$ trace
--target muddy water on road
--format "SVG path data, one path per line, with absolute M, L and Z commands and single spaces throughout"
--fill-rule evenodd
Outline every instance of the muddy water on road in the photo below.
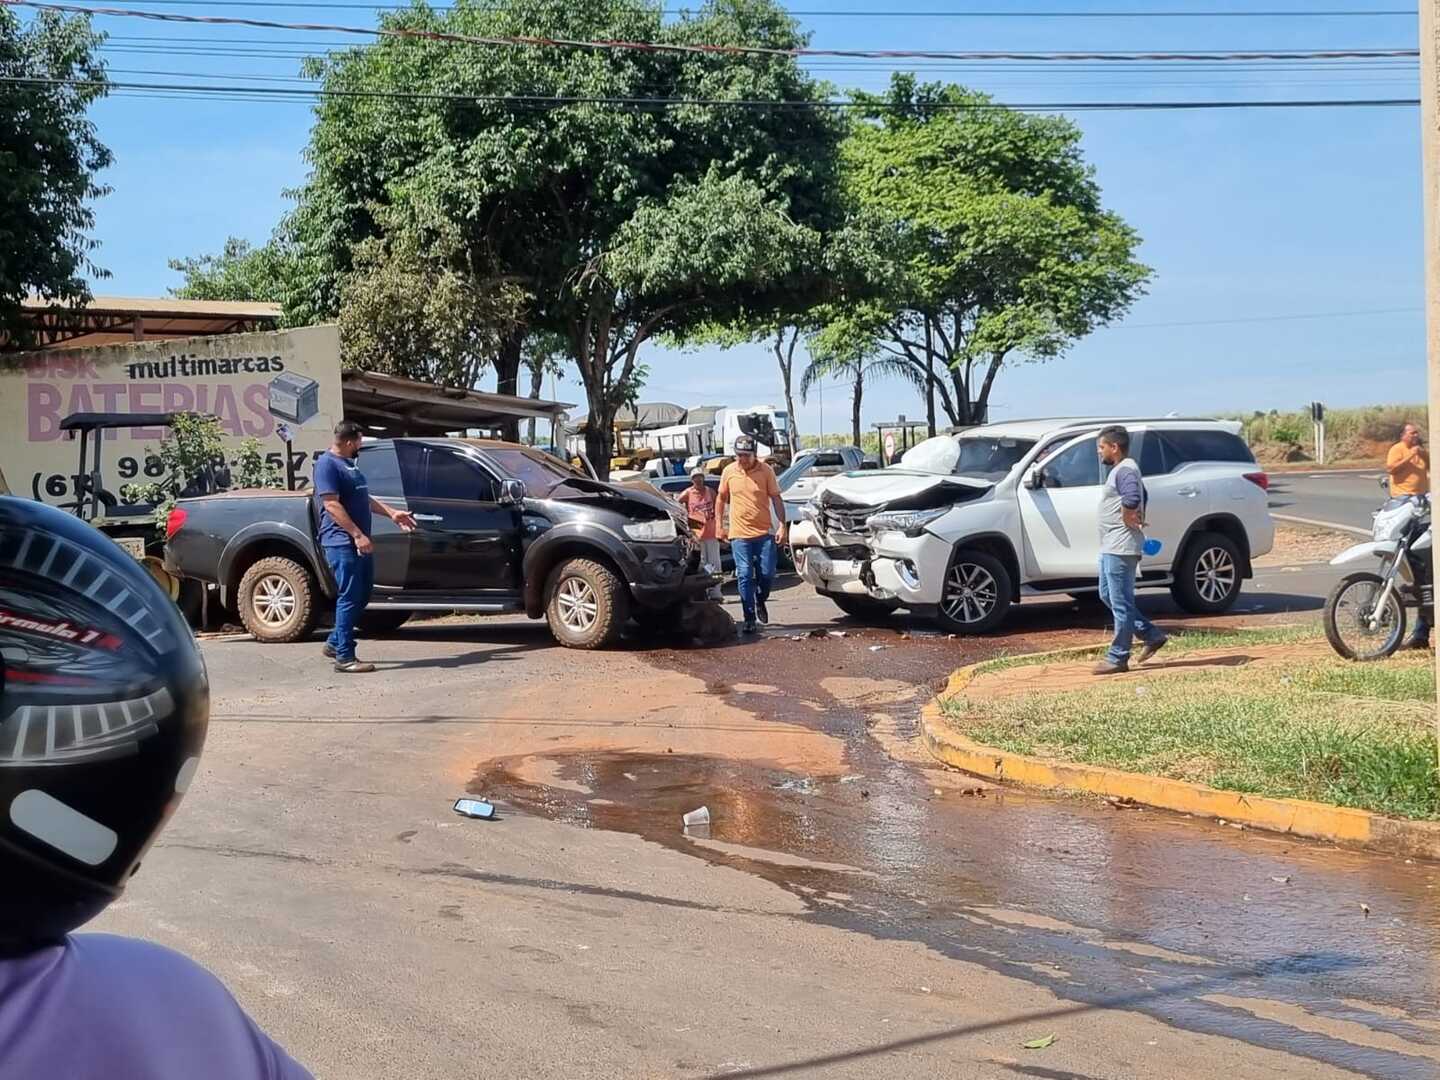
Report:
M 762 763 L 696 754 L 572 749 L 545 750 L 547 783 L 516 774 L 504 759 L 480 766 L 472 786 L 516 808 L 579 826 L 629 832 L 705 860 L 761 876 L 804 900 L 810 920 L 882 938 L 920 941 L 942 953 L 1041 984 L 1076 1004 L 1135 1009 L 1194 1030 L 1222 1034 L 1381 1077 L 1440 1076 L 1440 867 L 1365 855 L 1152 811 L 1116 810 L 1090 800 L 1041 798 L 967 782 L 925 766 L 911 742 L 918 705 L 955 662 L 955 646 L 941 638 L 900 641 L 894 633 L 869 632 L 819 640 L 777 636 L 745 648 L 652 654 L 651 663 L 703 679 L 709 692 L 763 720 L 811 728 L 843 741 L 844 773 L 811 775 Z M 705 804 L 714 822 L 705 835 L 685 836 L 680 815 Z

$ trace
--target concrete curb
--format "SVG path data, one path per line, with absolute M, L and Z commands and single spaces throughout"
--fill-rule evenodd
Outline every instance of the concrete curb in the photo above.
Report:
M 979 744 L 947 729 L 942 712 L 942 701 L 964 694 L 980 664 L 973 664 L 953 672 L 945 690 L 921 711 L 921 733 L 929 753 L 944 764 L 994 782 L 1115 797 L 1157 808 L 1244 824 L 1252 827 L 1396 855 L 1440 860 L 1440 823 L 1390 818 L 1372 812 L 1295 799 L 1275 798 L 1215 789 L 1191 782 L 1149 776 L 1098 766 L 1059 762 L 1009 752 Z M 1061 655 L 1085 651 L 1081 649 L 1068 649 L 1042 655 Z

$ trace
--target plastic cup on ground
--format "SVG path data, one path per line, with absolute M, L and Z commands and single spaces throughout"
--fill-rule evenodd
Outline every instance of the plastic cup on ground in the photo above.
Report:
M 682 820 L 685 827 L 689 827 L 708 826 L 712 820 L 707 805 L 702 807 L 684 814 Z

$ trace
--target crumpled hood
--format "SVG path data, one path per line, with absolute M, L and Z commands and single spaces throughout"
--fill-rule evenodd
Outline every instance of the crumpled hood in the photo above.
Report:
M 816 492 L 815 498 L 820 499 L 823 494 L 854 505 L 867 506 L 909 499 L 940 486 L 956 486 L 971 490 L 987 490 L 994 486 L 991 482 L 969 478 L 945 475 L 894 467 L 880 471 L 872 470 L 847 473 L 827 480 Z

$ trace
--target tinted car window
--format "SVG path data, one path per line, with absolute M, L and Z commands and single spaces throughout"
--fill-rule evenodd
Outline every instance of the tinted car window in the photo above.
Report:
M 366 480 L 368 488 L 373 496 L 383 498 L 400 498 L 404 495 L 397 453 L 393 445 L 361 447 L 358 465 Z
M 398 449 L 406 494 L 411 498 L 435 498 L 487 502 L 494 502 L 497 498 L 494 481 L 476 464 L 447 449 L 412 443 L 400 443 Z
M 1155 431 L 1149 431 L 1141 434 L 1138 464 L 1143 476 L 1164 475 L 1170 471 L 1176 462 L 1176 455 L 1173 450 L 1167 446 L 1165 436 Z
M 581 474 L 539 453 L 520 449 L 487 449 L 487 456 L 509 477 L 523 482 L 531 495 L 544 496 L 560 484 Z
M 1081 487 L 1098 485 L 1101 481 L 1100 465 L 1097 446 L 1094 440 L 1086 438 L 1060 454 L 1045 466 L 1045 487 Z
M 1173 430 L 1165 433 L 1169 449 L 1173 449 L 1179 461 L 1170 463 L 1172 468 L 1180 462 L 1236 462 L 1253 464 L 1255 460 L 1250 450 L 1240 438 L 1227 432 L 1210 430 Z
M 999 481 L 1004 478 L 1034 446 L 1034 440 L 1003 438 L 964 437 L 957 440 L 958 456 L 952 471 L 956 475 L 973 478 Z

